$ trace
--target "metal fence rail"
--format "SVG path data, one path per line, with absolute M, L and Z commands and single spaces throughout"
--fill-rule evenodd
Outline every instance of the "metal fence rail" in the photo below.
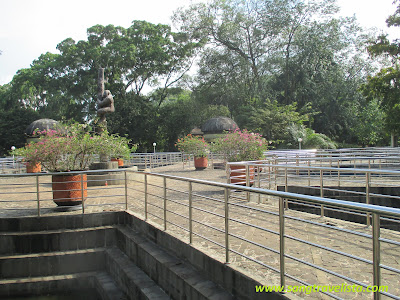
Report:
M 398 284 L 400 276 L 400 235 L 396 232 L 381 228 L 382 218 L 400 221 L 400 210 L 392 208 L 265 189 L 220 183 L 160 174 L 136 172 L 128 169 L 107 170 L 122 175 L 122 184 L 96 187 L 88 187 L 87 198 L 78 213 L 107 210 L 130 210 L 143 217 L 146 221 L 155 223 L 165 230 L 188 242 L 205 247 L 210 255 L 223 258 L 226 262 L 238 265 L 265 284 L 278 284 L 284 286 L 298 284 L 309 286 L 318 285 L 324 280 L 332 285 L 353 284 L 366 289 L 370 286 L 389 286 L 388 290 L 373 293 L 374 299 L 384 296 L 400 300 L 400 288 Z M 0 175 L 0 204 L 2 216 L 35 214 L 39 215 L 60 213 L 52 201 L 51 174 Z M 370 215 L 372 222 L 370 227 L 344 222 L 336 224 L 285 208 L 286 200 L 306 202 L 311 205 L 329 207 L 339 210 L 355 211 L 364 215 Z M 321 292 L 336 299 L 348 298 L 346 293 L 323 291 Z M 258 204 L 256 200 L 260 197 L 269 198 L 269 204 Z M 361 299 L 373 294 L 368 292 L 360 292 L 357 296 Z M 79 172 L 94 175 L 100 171 Z M 274 282 L 275 273 L 280 280 Z
M 369 204 L 391 207 L 400 208 L 400 171 L 369 169 L 314 167 L 308 165 L 292 164 L 273 165 L 262 162 L 243 162 L 239 163 L 228 163 L 227 173 L 228 183 L 239 176 L 234 176 L 239 170 L 231 170 L 233 166 L 237 165 L 241 166 L 240 172 L 244 174 L 238 184 L 263 188 L 316 196 Z M 320 205 L 307 201 L 285 199 L 285 209 L 291 208 L 311 213 L 318 214 L 322 217 L 327 216 L 359 223 L 370 226 L 372 221 L 372 215 L 361 211 L 341 209 L 327 205 Z M 400 221 L 391 219 L 383 218 L 383 228 L 389 228 L 400 231 Z M 257 203 L 268 202 L 268 197 L 258 196 Z M 249 201 L 249 193 L 241 199 Z M 250 180 L 253 175 L 254 179 Z

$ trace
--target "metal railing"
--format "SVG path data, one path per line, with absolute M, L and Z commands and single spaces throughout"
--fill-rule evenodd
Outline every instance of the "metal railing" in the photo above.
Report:
M 25 170 L 25 166 L 23 163 L 21 158 L 17 157 L 6 157 L 4 158 L 0 158 L 0 174 L 15 173 L 20 173 L 24 171 Z
M 161 152 L 159 153 L 132 153 L 129 164 L 137 166 L 143 170 L 148 169 L 152 169 L 158 167 L 171 165 L 181 163 L 184 170 L 186 164 L 190 167 L 194 164 L 193 162 L 194 158 L 193 155 L 187 154 L 180 152 Z M 210 153 L 208 157 L 209 161 L 209 165 L 212 169 L 224 166 L 223 156 L 219 154 Z
M 375 204 L 383 206 L 400 207 L 400 171 L 391 170 L 371 169 L 320 167 L 311 166 L 309 161 L 305 164 L 298 160 L 295 164 L 288 163 L 286 164 L 269 164 L 264 161 L 251 162 L 228 163 L 227 174 L 228 182 L 241 180 L 236 183 L 248 186 L 253 184 L 257 187 L 311 195 L 316 195 L 322 197 L 333 198 L 370 204 Z M 287 209 L 290 203 L 294 205 L 302 205 L 304 211 L 311 211 L 316 208 L 319 208 L 321 217 L 325 215 L 327 211 L 335 211 L 335 209 L 318 206 L 306 202 L 292 201 L 286 201 L 285 204 Z M 372 223 L 370 214 L 366 214 L 364 220 L 360 220 L 361 213 L 357 212 L 347 212 L 359 217 L 347 217 L 346 219 L 367 224 L 368 226 Z M 231 170 L 231 166 L 242 166 L 239 170 Z M 400 229 L 400 222 L 395 222 L 392 226 Z M 331 213 L 327 215 L 339 215 L 344 212 L 339 212 L 339 214 Z M 259 202 L 264 201 L 259 196 Z
M 226 263 L 239 264 L 244 272 L 248 271 L 261 282 L 270 285 L 274 282 L 274 274 L 278 275 L 280 281 L 274 283 L 283 286 L 298 284 L 309 286 L 322 284 L 324 280 L 330 285 L 339 285 L 345 282 L 366 289 L 370 286 L 388 286 L 390 290 L 373 292 L 374 299 L 379 299 L 382 295 L 395 299 L 400 299 L 400 288 L 398 284 L 400 273 L 400 237 L 398 233 L 380 227 L 382 218 L 400 221 L 400 210 L 392 208 L 278 191 L 153 173 L 136 172 L 128 169 L 120 169 L 106 171 L 111 174 L 118 174 L 119 178 L 114 179 L 118 185 L 112 185 L 110 179 L 106 185 L 91 187 L 90 182 L 102 182 L 103 178 L 95 179 L 99 171 L 77 172 L 79 174 L 88 174 L 87 198 L 84 200 L 83 185 L 81 195 L 83 202 L 80 213 L 108 210 L 130 210 L 139 215 L 146 221 L 158 224 L 163 229 L 192 244 L 201 245 L 211 256 L 222 257 Z M 52 201 L 51 176 L 60 174 L 46 174 L 0 175 L 0 205 L 3 216 L 35 214 L 37 215 L 61 213 Z M 371 216 L 372 222 L 371 226 L 367 227 L 348 222 L 333 224 L 322 219 L 315 219 L 311 215 L 284 208 L 286 200 L 307 202 L 313 205 L 328 207 L 340 210 L 354 211 Z M 321 290 L 321 292 L 336 299 L 346 298 L 346 294 Z M 269 204 L 257 204 L 258 197 L 269 197 Z M 358 296 L 363 299 L 371 293 L 361 292 Z
M 311 166 L 328 167 L 341 167 L 364 168 L 391 169 L 400 169 L 400 148 L 352 148 L 350 149 L 333 149 L 326 150 L 322 149 L 306 150 L 278 150 L 265 152 L 266 162 L 274 164 L 307 164 Z

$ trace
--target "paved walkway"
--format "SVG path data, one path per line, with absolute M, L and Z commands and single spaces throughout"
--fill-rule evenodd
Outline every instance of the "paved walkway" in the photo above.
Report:
M 372 265 L 333 253 L 295 240 L 299 239 L 372 261 L 372 239 L 335 230 L 335 228 L 347 229 L 370 235 L 372 229 L 361 225 L 290 210 L 286 210 L 286 215 L 300 219 L 328 225 L 323 227 L 291 219 L 286 219 L 285 234 L 293 238 L 285 238 L 285 254 L 354 279 L 367 285 L 372 285 Z M 272 198 L 263 198 L 258 205 L 258 196 L 253 196 L 251 202 L 245 201 L 245 193 L 231 192 L 230 217 L 229 230 L 231 236 L 229 240 L 230 248 L 235 251 L 269 266 L 279 270 L 279 255 L 266 249 L 279 250 L 279 236 L 261 229 L 278 232 L 277 201 Z M 193 218 L 194 246 L 200 247 L 218 259 L 225 261 L 225 250 L 220 246 L 225 244 L 224 231 L 224 217 L 223 190 L 194 183 L 193 190 L 197 196 L 193 197 Z M 24 216 L 37 214 L 37 202 L 21 202 L 25 200 L 36 200 L 35 178 L 17 180 L 0 178 L 0 200 L 9 202 L 0 202 L 0 217 Z M 167 231 L 187 241 L 189 237 L 188 232 L 179 227 L 188 228 L 188 184 L 167 179 L 167 210 Z M 85 206 L 85 212 L 125 209 L 124 186 L 110 186 L 104 187 L 94 187 L 89 190 L 89 196 Z M 353 283 L 286 257 L 286 274 L 314 285 L 353 285 Z M 230 263 L 266 285 L 279 284 L 279 274 L 244 257 L 230 252 Z M 148 176 L 148 221 L 163 227 L 163 201 L 162 178 Z M 195 171 L 191 168 L 182 169 L 182 164 L 154 169 L 153 172 L 222 182 L 226 182 L 225 170 L 213 170 Z M 143 176 L 134 176 L 129 184 L 128 195 L 128 209 L 144 218 Z M 49 176 L 40 178 L 41 214 L 80 213 L 80 211 L 60 212 L 51 201 L 51 186 Z M 400 246 L 381 242 L 381 264 L 400 269 Z M 388 270 L 381 269 L 382 277 L 382 285 L 387 285 L 390 293 L 400 297 L 400 275 Z M 334 294 L 345 299 L 370 299 L 372 294 L 360 292 Z M 400 242 L 400 232 L 381 229 L 382 237 Z M 303 292 L 296 295 L 313 299 L 328 299 L 318 292 L 307 295 Z M 286 285 L 296 285 L 300 284 L 287 277 Z M 219 244 L 203 239 L 197 235 L 201 235 Z M 23 208 L 22 210 L 5 210 L 16 207 Z M 252 210 L 239 206 L 244 205 L 258 210 Z M 253 224 L 254 227 L 244 225 L 243 223 Z M 15 192 L 25 192 L 16 195 Z M 255 245 L 260 244 L 265 248 Z

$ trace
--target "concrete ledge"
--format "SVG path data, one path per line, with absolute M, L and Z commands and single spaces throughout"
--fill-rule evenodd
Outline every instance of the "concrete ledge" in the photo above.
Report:
M 115 228 L 112 226 L 103 226 L 100 227 L 70 230 L 71 229 L 39 232 L 22 232 L 0 233 L 0 255 L 5 255 L 26 254 L 76 250 L 82 249 L 106 247 L 115 244 Z
M 124 224 L 125 220 L 125 213 L 121 211 L 122 212 L 110 212 L 94 213 L 74 215 L 63 215 L 51 216 L 12 218 L 0 218 L 0 234 L 3 232 L 29 232 L 64 229 L 77 229 L 101 226 L 107 226 L 119 224 Z
M 95 293 L 94 287 L 90 278 L 94 278 L 95 274 L 91 272 L 89 273 L 83 273 L 73 274 L 54 276 L 11 279 L 5 280 L 0 280 L 0 297 L 10 296 L 14 297 L 19 296 L 28 296 L 65 293 L 66 291 L 79 292 L 86 291 L 89 295 Z
M 105 261 L 104 248 L 100 248 L 96 249 L 88 249 L 72 251 L 55 252 L 47 253 L 21 255 L 5 256 L 0 256 L 0 278 L 4 279 L 11 278 L 17 278 L 59 275 L 74 273 L 97 271 L 105 269 Z
M 63 275 L 42 277 L 20 278 L 16 279 L 0 280 L 0 298 L 22 296 L 20 297 L 32 296 L 65 294 L 66 292 L 71 296 L 76 295 L 81 297 L 84 295 L 87 300 L 95 299 L 110 300 L 117 300 L 126 299 L 126 297 L 116 285 L 112 278 L 106 272 L 86 272 Z
M 201 251 L 182 241 L 162 230 L 157 228 L 151 224 L 147 223 L 133 215 L 126 212 L 126 219 L 125 223 L 138 231 L 157 245 L 162 247 L 173 253 L 183 260 L 188 262 L 199 270 L 211 281 L 220 285 L 228 292 L 238 299 L 254 300 L 255 299 L 289 299 L 283 295 L 275 292 L 267 293 L 255 293 L 255 285 L 262 285 L 261 283 L 234 269 L 230 266 L 209 256 Z M 127 253 L 131 252 L 134 257 L 135 251 L 140 252 L 139 248 L 131 248 L 125 245 Z M 121 243 L 121 237 L 117 237 L 117 245 L 124 248 L 123 241 Z M 139 256 L 142 260 L 144 256 L 142 256 L 139 252 Z M 143 263 L 151 263 L 148 260 Z

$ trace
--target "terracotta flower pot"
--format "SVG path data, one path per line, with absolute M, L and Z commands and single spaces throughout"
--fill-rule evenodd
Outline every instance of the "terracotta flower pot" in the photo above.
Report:
M 118 163 L 118 165 L 119 167 L 124 166 L 124 162 L 123 159 L 119 158 L 111 158 L 111 161 L 117 161 Z
M 26 172 L 29 173 L 40 173 L 41 171 L 41 164 L 39 163 L 27 163 L 26 166 Z
M 203 169 L 207 168 L 208 164 L 208 158 L 206 157 L 195 157 L 194 159 L 194 163 L 196 170 L 205 170 Z
M 82 191 L 81 178 L 83 175 L 83 200 L 85 200 L 87 196 L 87 175 L 85 174 L 73 175 L 52 175 L 53 201 L 59 206 L 72 206 L 82 204 Z
M 233 184 L 241 185 L 246 186 L 246 166 L 244 165 L 231 165 L 229 166 L 230 170 L 230 183 Z M 249 178 L 250 185 L 251 187 L 254 183 L 254 174 L 255 174 L 254 170 L 254 166 L 249 166 L 249 172 L 250 180 Z

